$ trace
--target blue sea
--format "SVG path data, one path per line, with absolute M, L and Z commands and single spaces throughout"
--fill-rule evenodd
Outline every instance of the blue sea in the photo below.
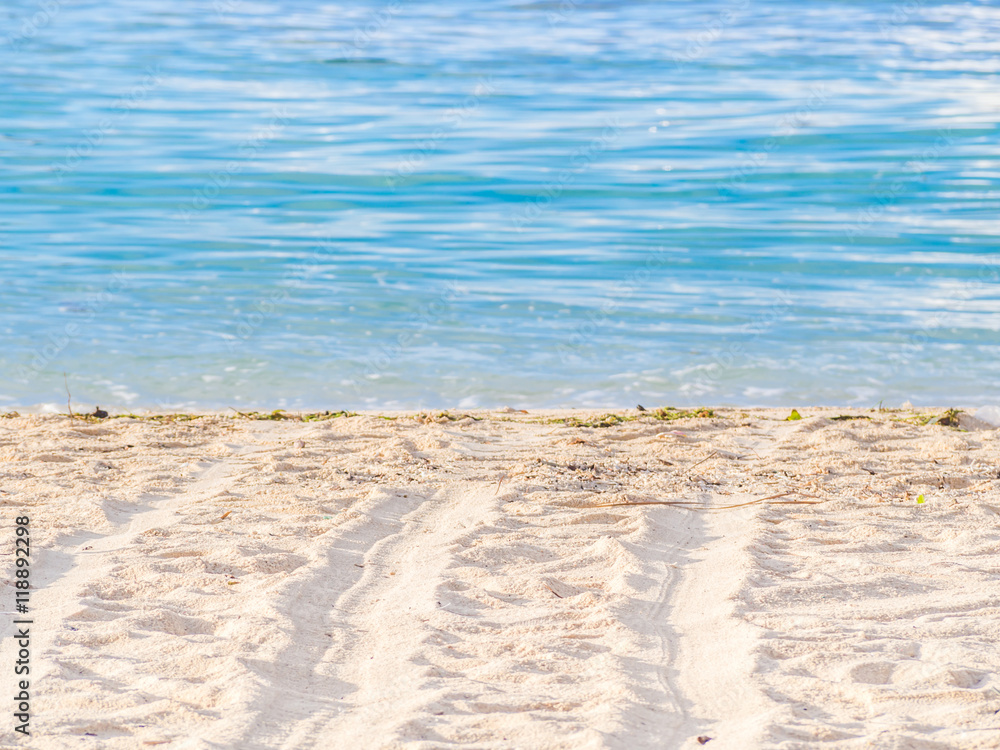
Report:
M 854 0 L 618 2 L 586 0 L 324 2 L 244 0 L 167 3 L 144 0 L 9 0 L 0 11 L 0 408 L 63 408 L 67 383 L 76 403 L 123 409 L 239 408 L 616 407 L 636 405 L 981 404 L 1000 397 L 1000 75 L 1000 6 L 984 2 Z

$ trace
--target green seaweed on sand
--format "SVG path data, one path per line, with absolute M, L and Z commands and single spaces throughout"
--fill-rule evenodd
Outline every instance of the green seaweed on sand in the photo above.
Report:
M 99 423 L 107 420 L 128 419 L 165 424 L 166 423 L 171 423 L 191 421 L 202 418 L 205 415 L 195 415 L 183 413 L 140 415 L 131 412 L 113 414 L 103 417 L 96 416 L 93 414 L 74 414 L 72 419 L 88 422 L 94 422 Z
M 247 415 L 252 419 L 261 420 L 278 421 L 288 419 L 290 418 L 280 409 L 276 409 L 269 413 L 253 412 Z
M 171 423 L 193 421 L 201 418 L 201 415 L 195 415 L 183 413 L 152 415 L 144 417 L 138 417 L 132 414 L 120 415 L 116 415 L 111 418 L 129 417 L 162 423 Z
M 237 412 L 238 415 L 246 419 L 264 421 L 295 421 L 304 422 L 325 421 L 338 418 L 356 416 L 355 413 L 344 410 L 333 412 L 329 411 L 295 414 L 289 414 L 281 409 L 276 409 L 270 412 L 251 412 L 247 413 Z
M 608 413 L 599 416 L 584 418 L 571 416 L 548 419 L 543 422 L 547 424 L 563 424 L 574 427 L 604 428 L 651 418 L 658 421 L 672 421 L 682 419 L 710 418 L 715 416 L 714 410 L 703 407 L 688 410 L 671 407 L 663 407 L 655 410 L 646 410 L 638 415 Z
M 465 413 L 455 414 L 446 411 L 442 411 L 437 416 L 438 419 L 442 418 L 451 421 L 459 421 L 465 419 L 471 419 L 474 421 L 482 421 L 482 417 L 476 417 Z
M 705 418 L 711 418 L 715 416 L 714 410 L 704 407 L 700 407 L 693 409 L 681 409 L 667 406 L 655 410 L 651 415 L 655 419 L 662 421 L 672 421 L 680 419 Z
M 312 413 L 308 413 L 300 415 L 300 420 L 304 422 L 325 421 L 339 418 L 343 418 L 357 416 L 356 413 L 343 410 L 334 412 L 328 411 Z
M 785 421 L 797 421 L 802 419 L 802 417 L 796 409 L 792 409 L 788 417 L 786 417 Z
M 358 416 L 356 413 L 344 410 L 316 412 L 296 414 L 289 414 L 280 409 L 269 412 L 240 412 L 234 409 L 236 413 L 235 419 L 241 419 L 261 421 L 290 421 L 307 422 L 324 421 L 344 417 Z M 214 416 L 210 414 L 198 414 L 176 413 L 141 415 L 129 412 L 113 414 L 106 417 L 97 417 L 92 414 L 74 414 L 73 419 L 89 422 L 101 422 L 107 419 L 127 419 L 164 424 L 192 421 Z M 9 415 L 0 415 L 6 417 L 19 415 L 13 413 Z
M 436 414 L 429 412 L 415 414 L 412 418 L 418 421 L 426 423 L 429 422 L 444 422 L 442 421 L 453 422 L 468 419 L 475 421 L 482 421 L 483 418 L 464 413 L 453 413 L 446 411 L 441 411 Z M 390 420 L 395 418 L 386 418 Z
M 936 423 L 943 426 L 958 427 L 960 422 L 960 416 L 962 412 L 957 409 L 953 408 L 948 410 L 936 420 Z
M 951 408 L 939 414 L 915 414 L 911 416 L 898 418 L 892 420 L 920 426 L 935 425 L 957 428 L 960 422 L 960 416 L 963 412 L 959 409 Z
M 555 418 L 546 420 L 546 424 L 563 424 L 567 426 L 574 427 L 605 428 L 629 422 L 636 421 L 639 417 L 627 415 L 620 415 L 612 413 L 608 413 L 600 416 L 590 418 L 568 417 Z

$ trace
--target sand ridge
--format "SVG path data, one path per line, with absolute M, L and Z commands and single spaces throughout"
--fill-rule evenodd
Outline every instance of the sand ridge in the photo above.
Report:
M 36 628 L 34 747 L 323 748 L 625 748 L 708 747 L 997 747 L 1000 703 L 1000 588 L 996 565 L 1000 528 L 997 432 L 910 424 L 889 413 L 837 422 L 837 410 L 802 410 L 802 421 L 785 422 L 787 411 L 727 410 L 712 418 L 660 422 L 646 417 L 601 429 L 552 423 L 553 415 L 473 414 L 481 419 L 346 417 L 323 422 L 256 421 L 212 415 L 184 422 L 115 419 L 89 423 L 53 416 L 0 419 L 0 498 L 9 516 L 29 512 L 33 523 Z M 777 495 L 776 501 L 717 511 L 632 503 L 679 501 L 721 507 Z M 1 542 L 6 601 L 12 601 L 12 534 Z M 7 638 L 0 663 L 12 657 Z

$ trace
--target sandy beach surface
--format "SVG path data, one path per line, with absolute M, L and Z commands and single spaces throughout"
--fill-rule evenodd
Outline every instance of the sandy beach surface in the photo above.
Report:
M 959 428 L 924 421 L 913 412 L 799 408 L 803 419 L 785 422 L 789 410 L 729 410 L 671 420 L 631 410 L 623 422 L 600 427 L 599 413 L 487 412 L 267 420 L 219 414 L 188 418 L 74 420 L 62 415 L 0 418 L 3 612 L 1 746 L 41 748 L 240 748 L 659 748 L 998 748 L 1000 737 L 1000 433 L 963 417 Z M 14 734 L 15 517 L 31 518 L 31 738 Z

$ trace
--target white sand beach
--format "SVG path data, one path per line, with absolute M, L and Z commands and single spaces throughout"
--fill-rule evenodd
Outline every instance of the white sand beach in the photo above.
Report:
M 785 422 L 788 410 L 717 410 L 713 416 L 665 421 L 637 411 L 611 427 L 575 426 L 600 414 L 475 412 L 467 416 L 361 415 L 317 421 L 266 421 L 212 413 L 192 420 L 125 418 L 86 421 L 56 415 L 0 418 L 0 501 L 3 507 L 3 694 L 8 700 L 0 746 L 67 749 L 438 748 L 711 748 L 998 748 L 1000 732 L 1000 432 L 964 419 L 968 431 L 922 422 L 911 412 L 799 408 L 803 419 Z M 31 739 L 14 735 L 14 518 L 31 517 Z

